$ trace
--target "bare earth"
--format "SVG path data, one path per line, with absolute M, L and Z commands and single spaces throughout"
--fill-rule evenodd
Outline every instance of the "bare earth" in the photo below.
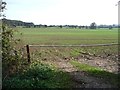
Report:
M 73 88 L 112 88 L 116 87 L 112 85 L 108 82 L 106 82 L 100 78 L 93 77 L 87 74 L 86 72 L 78 70 L 69 63 L 69 59 L 64 58 L 66 59 L 64 59 L 59 57 L 52 54 L 50 55 L 55 58 L 50 61 L 48 61 L 44 60 L 47 62 L 50 64 L 50 63 L 55 65 L 57 67 L 63 71 L 68 72 L 71 77 L 71 78 L 73 82 Z M 105 59 L 98 57 L 94 57 L 90 56 L 88 57 L 90 58 L 86 58 L 89 56 L 84 56 L 85 57 L 80 57 L 76 59 L 78 61 L 85 64 L 90 64 L 88 65 L 99 67 L 105 70 L 110 72 L 117 73 L 118 71 L 118 65 L 117 61 L 109 60 L 110 59 Z

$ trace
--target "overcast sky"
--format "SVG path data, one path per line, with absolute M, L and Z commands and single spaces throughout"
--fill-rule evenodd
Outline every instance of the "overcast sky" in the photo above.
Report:
M 115 6 L 116 3 L 117 5 L 118 0 L 2 0 L 7 2 L 7 10 L 5 11 L 6 17 L 6 18 L 16 20 L 21 20 L 27 22 L 32 22 L 35 24 L 39 24 L 56 25 L 90 25 L 90 23 L 95 22 L 99 25 L 100 24 L 117 24 L 118 22 L 118 6 Z

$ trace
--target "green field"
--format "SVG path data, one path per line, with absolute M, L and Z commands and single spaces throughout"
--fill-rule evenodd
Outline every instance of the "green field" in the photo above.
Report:
M 98 29 L 94 30 L 86 29 L 73 29 L 61 28 L 63 29 L 59 28 L 18 28 L 17 30 L 23 34 L 19 37 L 23 39 L 24 44 L 47 44 L 51 45 L 52 44 L 66 44 L 64 45 L 69 44 L 95 44 L 112 43 L 117 43 L 118 41 L 118 29 L 111 29 L 113 30 L 105 29 Z M 18 35 L 17 36 L 18 38 Z
M 118 29 L 111 29 L 113 30 L 105 29 L 98 29 L 94 30 L 88 29 L 77 29 L 59 28 L 15 28 L 19 31 L 16 35 L 17 38 L 21 38 L 23 42 L 21 43 L 25 45 L 27 44 L 30 45 L 72 45 L 89 44 L 99 44 L 114 43 L 118 43 Z M 118 46 L 116 45 L 114 46 L 108 46 L 90 47 L 58 47 L 60 48 L 54 47 L 53 48 L 47 47 L 33 47 L 29 48 L 32 50 L 30 52 L 34 54 L 38 51 L 38 53 L 53 52 L 51 53 L 56 54 L 55 50 L 58 50 L 57 54 L 61 57 L 69 57 L 73 56 L 74 57 L 79 56 L 81 52 L 89 53 L 89 54 L 106 57 L 111 56 L 115 59 L 114 56 L 117 55 L 118 55 Z M 19 35 L 19 34 L 21 31 L 22 35 Z M 47 56 L 47 54 L 45 54 L 46 56 Z M 49 55 L 48 53 L 48 57 Z
M 98 61 L 98 59 L 95 59 L 99 57 L 99 62 L 102 58 L 104 61 L 108 60 L 109 58 L 109 62 L 105 65 L 108 67 L 111 62 L 112 61 L 113 61 L 117 62 L 118 54 L 118 45 L 114 45 L 112 46 L 107 46 L 87 47 L 30 47 L 30 57 L 31 63 L 24 71 L 14 75 L 3 82 L 4 87 L 10 88 L 11 87 L 16 88 L 14 87 L 33 88 L 67 88 L 74 87 L 73 83 L 77 81 L 72 80 L 71 77 L 71 73 L 74 73 L 74 71 L 70 71 L 69 73 L 63 70 L 64 68 L 70 70 L 68 69 L 72 67 L 69 64 L 73 66 L 73 70 L 75 67 L 78 71 L 83 71 L 87 73 L 87 75 L 90 75 L 94 77 L 94 79 L 97 78 L 104 80 L 103 79 L 116 87 L 119 81 L 117 80 L 119 75 L 117 74 L 112 73 L 108 72 L 108 70 L 104 71 L 102 67 L 92 65 L 88 65 L 91 63 L 84 64 L 91 59 L 93 63 L 94 62 Z M 27 45 L 69 45 L 90 44 L 103 44 L 114 43 L 118 43 L 118 29 L 111 29 L 113 30 L 105 29 L 98 29 L 94 30 L 88 29 L 78 29 L 58 28 L 16 28 L 17 32 L 15 34 L 15 38 L 19 38 L 23 41 L 17 45 L 20 46 Z M 23 53 L 21 53 L 24 61 L 28 62 L 27 61 L 26 47 L 25 46 L 23 51 L 23 49 L 21 49 Z M 74 79 L 77 75 L 77 77 L 82 77 L 75 74 L 73 77 Z M 105 62 L 99 63 L 104 66 Z M 84 63 L 79 61 L 83 59 L 84 59 Z M 85 81 L 77 80 L 83 83 L 87 81 Z M 61 65 L 63 69 L 62 70 L 61 72 Z M 22 35 L 19 34 L 22 33 Z

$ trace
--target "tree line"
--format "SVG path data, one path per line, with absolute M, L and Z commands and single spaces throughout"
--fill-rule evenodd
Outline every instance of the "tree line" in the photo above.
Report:
M 34 23 L 30 22 L 25 22 L 17 20 L 11 20 L 3 18 L 2 21 L 6 23 L 8 25 L 14 27 L 21 26 L 22 27 L 29 28 L 33 27 L 31 28 L 43 28 L 52 27 L 65 28 L 73 28 L 86 29 L 90 29 L 103 28 L 110 28 L 108 29 L 116 28 L 120 27 L 120 25 L 114 25 L 116 24 L 110 25 L 98 25 L 94 22 L 89 25 L 90 26 L 82 25 L 41 25 L 43 24 L 35 25 Z

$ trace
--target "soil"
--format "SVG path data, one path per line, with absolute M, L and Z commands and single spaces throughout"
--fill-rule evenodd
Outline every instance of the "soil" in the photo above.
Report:
M 98 57 L 92 56 L 87 56 L 87 55 L 83 57 L 79 57 L 78 59 L 75 59 L 81 63 L 88 64 L 92 66 L 98 67 L 104 70 L 109 72 L 116 73 L 117 75 L 118 71 L 118 60 L 116 59 L 117 60 L 108 59 L 107 57 L 105 58 Z
M 79 56 L 75 57 L 63 57 L 65 58 L 61 57 L 63 56 L 57 55 L 57 52 L 59 52 L 59 51 L 55 51 L 56 53 L 51 53 L 52 51 L 50 52 L 46 52 L 44 56 L 41 56 L 42 61 L 46 63 L 54 65 L 61 70 L 68 73 L 70 76 L 73 84 L 72 85 L 73 88 L 115 88 L 117 87 L 112 85 L 107 81 L 103 80 L 102 78 L 98 78 L 93 76 L 88 75 L 88 73 L 79 70 L 72 65 L 71 65 L 69 61 L 71 60 L 75 60 L 79 62 L 85 64 L 89 64 L 87 65 L 98 67 L 105 70 L 106 71 L 111 72 L 116 74 L 119 73 L 118 70 L 118 65 L 119 63 L 117 58 L 119 57 L 113 56 L 108 56 L 104 57 L 93 55 L 91 55 L 87 53 L 83 53 Z M 110 57 L 116 57 L 116 59 L 112 58 Z
M 60 57 L 53 54 L 50 55 L 55 58 L 51 60 L 53 61 L 48 61 L 49 65 L 50 63 L 55 65 L 57 67 L 63 71 L 67 72 L 67 74 L 68 72 L 71 78 L 73 83 L 72 86 L 74 88 L 115 88 L 115 86 L 111 85 L 109 82 L 105 81 L 101 78 L 94 77 L 87 74 L 86 72 L 78 70 L 69 63 L 69 60 L 71 59 L 68 59 L 64 58 L 66 59 L 60 58 Z M 99 67 L 109 72 L 116 73 L 118 73 L 118 64 L 117 60 L 115 61 L 107 59 L 104 59 L 99 57 L 91 56 L 87 56 L 87 55 L 83 57 L 77 57 L 75 60 L 79 61 L 80 63 L 89 64 L 89 65 Z

